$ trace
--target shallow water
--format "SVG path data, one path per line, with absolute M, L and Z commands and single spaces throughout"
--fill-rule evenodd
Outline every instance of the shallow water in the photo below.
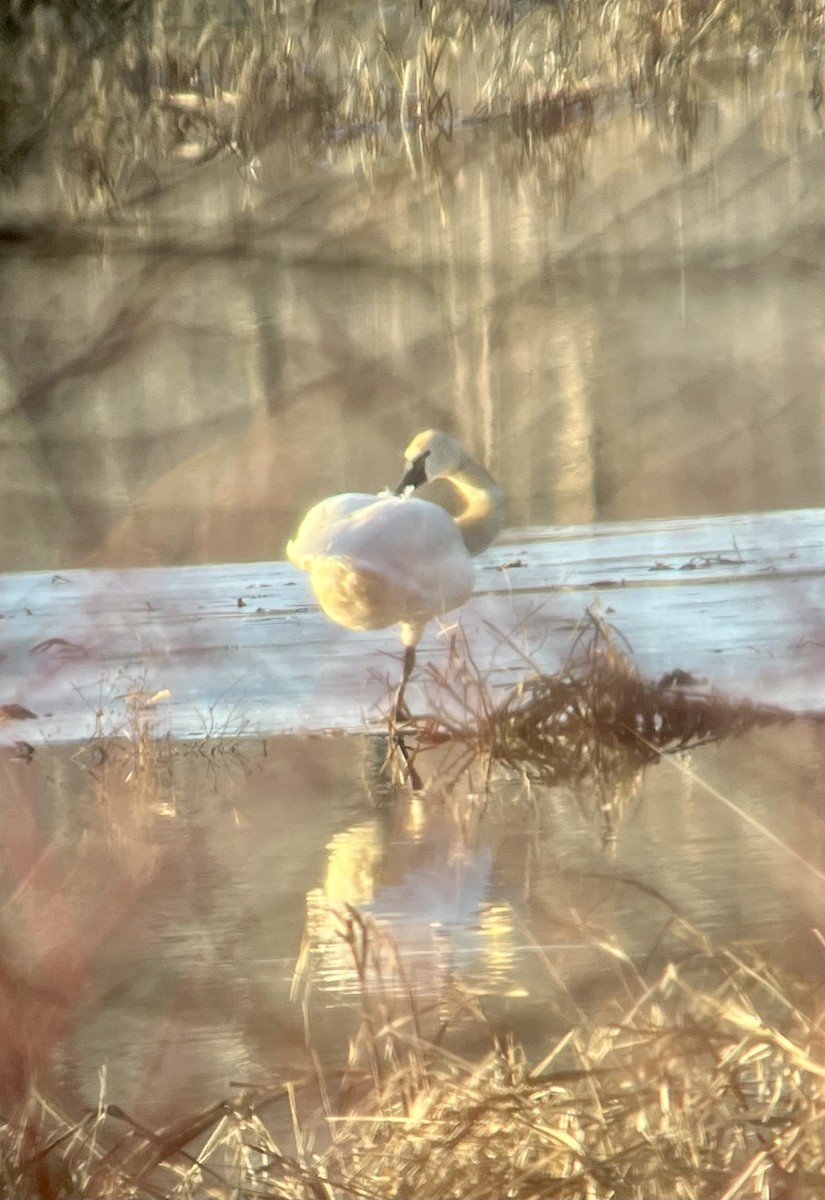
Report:
M 370 738 L 269 739 L 198 751 L 162 746 L 151 768 L 124 746 L 100 766 L 91 750 L 39 752 L 32 763 L 4 759 L 2 932 L 10 1021 L 0 1071 L 8 1084 L 22 1044 L 35 1047 L 39 1078 L 88 1105 L 97 1102 L 98 1067 L 106 1063 L 106 1094 L 138 1119 L 160 1123 L 230 1091 L 230 1083 L 267 1084 L 308 1071 L 301 1004 L 306 1003 L 312 1040 L 335 1088 L 358 1007 L 359 981 L 342 934 L 351 904 L 395 938 L 406 973 L 402 987 L 385 947 L 382 979 L 369 975 L 386 1000 L 397 989 L 401 1009 L 414 994 L 425 1031 L 454 1007 L 456 994 L 475 996 L 495 1033 L 516 1032 L 536 1058 L 587 1009 L 622 988 L 619 951 L 649 968 L 688 956 L 691 942 L 669 927 L 675 912 L 715 941 L 748 940 L 813 982 L 825 979 L 825 958 L 812 930 L 820 925 L 825 877 L 825 819 L 822 814 L 823 730 L 799 723 L 703 749 L 684 763 L 665 762 L 616 787 L 608 820 L 603 789 L 538 788 L 530 795 L 511 779 L 495 782 L 484 812 L 473 779 L 436 754 L 418 759 L 427 787 L 422 796 L 390 787 L 381 769 L 385 745 Z M 464 1052 L 487 1047 L 476 1025 L 457 1019 L 451 1043 Z M 289 993 L 304 938 L 295 1000 Z

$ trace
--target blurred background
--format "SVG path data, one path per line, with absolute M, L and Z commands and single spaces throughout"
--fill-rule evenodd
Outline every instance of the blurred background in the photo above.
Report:
M 40 5 L 7 29 L 3 52 L 17 105 L 7 110 L 0 213 L 0 569 L 279 559 L 298 515 L 320 495 L 396 484 L 404 446 L 420 428 L 439 425 L 456 435 L 505 482 L 513 526 L 789 508 L 822 503 L 825 349 L 822 179 L 825 149 L 818 97 L 818 45 L 753 42 L 765 30 L 722 23 L 715 57 L 687 51 L 694 28 L 672 29 L 654 61 L 650 23 L 611 27 L 608 6 L 576 6 L 578 41 L 570 42 L 571 9 L 541 3 L 494 12 L 462 7 L 268 9 L 238 4 L 205 24 L 196 5 L 130 5 L 117 27 Z

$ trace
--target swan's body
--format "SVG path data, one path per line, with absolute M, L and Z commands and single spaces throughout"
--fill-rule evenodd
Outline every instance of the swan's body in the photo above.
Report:
M 438 505 L 411 497 L 377 496 L 357 493 L 334 496 L 311 508 L 287 550 L 291 561 L 309 571 L 311 584 L 322 610 L 337 623 L 353 630 L 378 629 L 400 623 L 404 645 L 414 644 L 427 621 L 462 604 L 472 592 L 474 574 L 471 559 L 452 517 Z
M 309 571 L 311 585 L 322 610 L 338 624 L 354 630 L 376 629 L 398 624 L 406 651 L 400 698 L 415 661 L 414 649 L 428 621 L 463 604 L 473 591 L 474 573 L 471 557 L 488 546 L 504 524 L 504 495 L 491 476 L 448 435 L 430 430 L 418 435 L 404 452 L 408 468 L 396 494 L 345 493 L 325 499 L 310 509 L 287 548 L 288 557 L 296 566 Z

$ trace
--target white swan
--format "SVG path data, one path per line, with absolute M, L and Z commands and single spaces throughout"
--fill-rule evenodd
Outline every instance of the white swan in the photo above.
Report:
M 415 648 L 428 621 L 461 605 L 473 593 L 474 573 L 471 557 L 489 545 L 504 525 L 505 507 L 503 492 L 489 473 L 471 458 L 452 437 L 433 429 L 418 434 L 406 449 L 407 470 L 394 494 L 347 493 L 330 497 L 310 509 L 287 548 L 287 556 L 296 566 L 309 571 L 311 585 L 322 610 L 337 623 L 353 630 L 376 629 L 398 624 L 405 651 L 402 679 L 396 702 L 396 714 L 402 709 L 404 688 L 415 665 Z

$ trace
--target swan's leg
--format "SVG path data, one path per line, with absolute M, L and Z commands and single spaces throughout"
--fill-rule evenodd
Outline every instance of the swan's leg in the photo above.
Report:
M 396 695 L 392 716 L 393 724 L 410 719 L 411 714 L 405 702 L 405 689 L 416 663 L 416 650 L 415 645 L 406 645 L 404 654 L 402 676 Z

